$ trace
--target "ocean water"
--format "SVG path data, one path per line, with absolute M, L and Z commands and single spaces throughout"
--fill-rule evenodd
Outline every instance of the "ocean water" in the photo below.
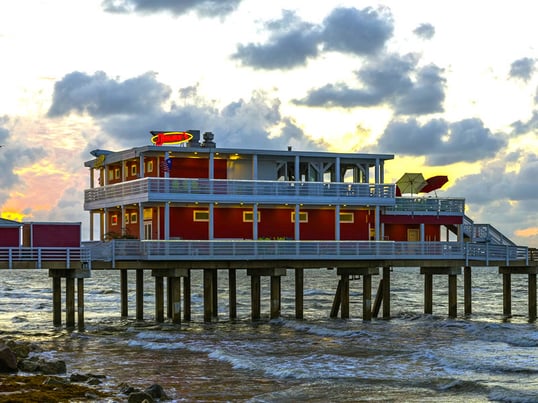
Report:
M 202 272 L 192 271 L 192 321 L 179 325 L 154 323 L 154 283 L 148 271 L 145 280 L 145 304 L 144 321 L 134 320 L 135 295 L 134 272 L 129 273 L 129 318 L 120 318 L 119 274 L 113 271 L 94 271 L 91 278 L 85 280 L 85 332 L 53 328 L 51 282 L 47 270 L 0 271 L 0 336 L 13 336 L 41 343 L 45 348 L 43 355 L 67 361 L 68 373 L 90 373 L 107 375 L 105 387 L 115 392 L 122 381 L 141 389 L 158 382 L 175 402 L 369 402 L 373 401 L 414 402 L 538 402 L 538 327 L 527 319 L 527 276 L 515 275 L 512 279 L 512 318 L 502 318 L 502 279 L 495 268 L 473 268 L 473 316 L 463 318 L 463 278 L 458 279 L 458 319 L 448 319 L 448 281 L 446 276 L 434 276 L 434 315 L 423 315 L 423 279 L 418 268 L 395 268 L 391 277 L 391 320 L 362 321 L 362 281 L 351 282 L 351 320 L 330 319 L 329 315 L 338 280 L 335 270 L 305 270 L 304 320 L 294 320 L 294 277 L 291 271 L 282 280 L 282 318 L 269 320 L 269 279 L 262 277 L 262 319 L 253 323 L 250 319 L 250 280 L 244 271 L 238 270 L 238 320 L 228 321 L 227 271 L 219 271 L 219 321 L 203 324 Z M 372 294 L 376 292 L 379 277 L 374 276 Z

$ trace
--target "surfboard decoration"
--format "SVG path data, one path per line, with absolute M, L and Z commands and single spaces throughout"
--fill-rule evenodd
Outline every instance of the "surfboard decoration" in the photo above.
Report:
M 179 144 L 187 142 L 193 138 L 192 134 L 187 132 L 175 131 L 150 131 L 152 136 L 151 141 L 154 145 L 161 146 L 164 144 Z

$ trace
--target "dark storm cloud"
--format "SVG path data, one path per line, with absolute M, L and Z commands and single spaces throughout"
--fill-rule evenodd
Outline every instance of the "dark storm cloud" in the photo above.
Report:
M 208 17 L 224 16 L 231 13 L 237 9 L 242 0 L 102 0 L 102 6 L 105 11 L 115 13 L 131 13 L 150 14 L 162 12 L 168 12 L 174 15 L 182 15 L 191 12 L 196 12 L 199 16 Z
M 377 11 L 370 8 L 359 10 L 352 8 L 337 8 L 324 20 L 322 25 L 316 25 L 302 21 L 293 12 L 285 11 L 281 19 L 267 22 L 265 27 L 270 33 L 267 43 L 252 43 L 245 45 L 238 45 L 238 50 L 231 58 L 238 60 L 244 65 L 259 69 L 288 69 L 305 65 L 308 59 L 318 56 L 320 47 L 327 51 L 335 51 L 359 55 L 372 55 L 381 50 L 393 32 L 393 22 L 387 11 Z
M 506 146 L 507 141 L 503 136 L 493 134 L 489 129 L 485 128 L 482 121 L 478 119 L 466 119 L 458 122 L 450 123 L 440 119 L 432 120 L 421 126 L 414 118 L 406 121 L 394 121 L 389 124 L 375 147 L 377 151 L 413 156 L 425 156 L 427 165 L 447 165 L 459 162 L 475 162 L 485 158 L 490 158 L 496 155 L 499 150 Z
M 353 8 L 336 8 L 331 13 L 323 22 L 322 40 L 327 50 L 336 51 L 358 55 L 373 55 L 380 51 L 391 37 L 393 33 L 393 22 L 391 16 L 387 9 L 379 10 L 375 10 L 371 8 L 367 8 L 360 10 Z
M 526 82 L 530 79 L 535 70 L 536 63 L 536 59 L 527 58 L 523 58 L 515 61 L 511 64 L 509 75 L 512 78 L 520 79 Z
M 0 143 L 3 147 L 0 148 L 0 166 L 2 169 L 2 173 L 0 176 L 0 207 L 8 199 L 12 187 L 19 183 L 19 177 L 16 173 L 17 169 L 34 163 L 40 159 L 44 158 L 48 155 L 43 148 L 34 147 L 30 147 L 12 138 L 10 130 L 5 127 L 10 123 L 8 117 L 0 117 Z
M 52 104 L 48 112 L 49 117 L 65 116 L 72 112 L 87 113 L 94 117 L 101 117 L 120 114 L 146 113 L 160 107 L 160 104 L 170 96 L 170 89 L 165 85 L 157 81 L 154 73 L 149 73 L 123 81 L 109 78 L 104 72 L 97 72 L 91 76 L 81 72 L 73 72 L 68 74 L 55 84 Z
M 513 130 L 513 134 L 520 135 L 535 131 L 538 129 L 538 111 L 535 110 L 529 120 L 524 122 L 522 121 L 517 121 L 511 124 Z M 537 96 L 538 99 L 538 93 Z
M 416 115 L 434 113 L 443 111 L 445 80 L 441 75 L 442 70 L 432 65 L 416 69 L 417 59 L 412 55 L 389 55 L 383 58 L 368 63 L 356 73 L 359 84 L 353 88 L 344 83 L 328 84 L 320 88 L 312 90 L 303 99 L 293 101 L 297 104 L 316 107 L 342 107 L 346 108 L 388 105 L 392 106 L 397 114 Z
M 428 23 L 423 23 L 418 26 L 413 32 L 414 34 L 423 39 L 432 39 L 435 34 L 435 30 L 434 26 Z
M 242 64 L 261 69 L 288 69 L 305 64 L 308 58 L 317 56 L 318 52 L 319 33 L 314 25 L 301 21 L 293 12 L 285 11 L 281 19 L 270 21 L 266 24 L 266 28 L 271 34 L 267 43 L 263 44 L 258 44 L 238 45 L 238 49 L 236 53 L 232 55 L 232 59 L 240 60 Z

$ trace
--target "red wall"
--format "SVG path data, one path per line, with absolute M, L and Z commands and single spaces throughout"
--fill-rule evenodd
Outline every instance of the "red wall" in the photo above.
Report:
M 205 158 L 172 158 L 172 164 L 169 175 L 170 177 L 181 178 L 209 178 L 209 159 Z M 227 175 L 227 161 L 224 159 L 214 159 L 214 179 L 226 179 Z M 164 176 L 164 172 L 161 171 L 161 176 Z M 164 159 L 160 159 L 162 162 Z
M 415 229 L 420 230 L 420 225 L 416 224 L 384 224 L 384 234 L 386 240 L 397 241 L 408 241 L 407 229 Z M 440 234 L 441 232 L 440 225 L 436 225 L 426 224 L 424 227 L 424 235 L 426 241 L 440 241 Z
M 26 232 L 32 236 L 31 244 L 24 246 L 43 247 L 80 247 L 81 241 L 81 227 L 80 223 L 75 223 L 71 224 L 65 223 L 31 223 L 29 224 L 24 224 L 23 231 Z
M 0 230 L 0 247 L 18 247 L 20 244 L 20 238 L 19 227 L 2 227 Z

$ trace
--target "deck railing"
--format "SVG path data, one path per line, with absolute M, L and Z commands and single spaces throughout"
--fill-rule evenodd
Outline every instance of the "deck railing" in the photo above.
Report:
M 69 248 L 61 247 L 0 247 L 0 267 L 4 267 L 12 270 L 19 263 L 24 263 L 26 268 L 31 268 L 40 269 L 46 267 L 47 263 L 56 262 L 65 262 L 65 268 L 79 268 L 83 264 L 88 264 L 91 259 L 91 249 L 80 247 L 71 247 Z
M 85 189 L 85 207 L 91 206 L 95 203 L 111 202 L 113 204 L 122 200 L 163 201 L 199 200 L 201 196 L 205 200 L 214 200 L 225 203 L 227 199 L 250 200 L 263 199 L 272 200 L 282 200 L 286 198 L 300 197 L 303 201 L 309 198 L 342 199 L 349 203 L 362 199 L 361 204 L 367 199 L 374 204 L 381 201 L 387 205 L 393 204 L 395 196 L 395 184 L 390 184 L 306 182 L 247 180 L 199 179 L 177 178 L 144 178 L 90 189 Z
M 268 260 L 381 260 L 445 260 L 481 261 L 486 265 L 490 262 L 505 262 L 507 266 L 512 260 L 528 264 L 529 254 L 527 247 L 455 242 L 405 242 L 383 241 L 291 241 L 265 240 L 261 241 L 243 240 L 194 240 L 190 241 L 182 240 L 163 241 L 151 240 L 144 241 L 132 240 L 114 240 L 106 243 L 99 242 L 86 245 L 91 249 L 98 247 L 102 260 L 108 254 L 103 251 L 103 245 L 109 245 L 108 259 L 112 261 L 119 260 L 220 260 L 243 260 L 247 259 Z
M 527 264 L 533 259 L 527 247 L 481 243 L 439 242 L 350 241 L 272 241 L 231 240 L 195 241 L 164 241 L 114 240 L 109 242 L 85 242 L 81 248 L 48 248 L 4 247 L 0 248 L 0 268 L 21 268 L 21 261 L 28 268 L 40 269 L 49 267 L 51 263 L 65 262 L 65 268 L 91 267 L 92 261 L 102 261 L 111 262 L 113 268 L 115 261 L 174 260 L 180 261 L 193 260 L 206 261 L 255 259 L 260 260 L 379 260 L 446 260 L 479 261 L 486 265 L 490 262 L 502 262 L 507 265 L 515 261 Z
M 387 206 L 385 210 L 387 214 L 410 213 L 408 212 L 416 213 L 439 214 L 447 213 L 454 214 L 464 214 L 465 206 L 465 200 L 462 198 L 436 198 L 414 197 L 397 197 L 394 206 Z

